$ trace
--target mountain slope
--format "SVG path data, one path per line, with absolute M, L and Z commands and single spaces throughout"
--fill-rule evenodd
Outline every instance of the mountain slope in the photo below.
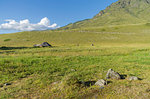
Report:
M 145 24 L 141 25 L 127 25 L 103 27 L 94 27 L 77 29 L 65 30 L 59 30 L 41 31 L 22 32 L 18 33 L 6 34 L 0 35 L 0 49 L 2 46 L 11 47 L 31 47 L 35 44 L 40 44 L 44 42 L 48 42 L 53 46 L 89 46 L 92 44 L 94 44 L 96 46 L 110 46 L 115 45 L 113 46 L 134 45 L 132 46 L 139 45 L 137 46 L 144 45 L 149 46 L 150 42 L 150 24 Z
M 91 27 L 107 25 L 113 25 L 130 24 L 135 24 L 144 23 L 148 23 L 150 20 L 149 15 L 150 17 L 150 0 L 120 0 L 116 2 L 107 7 L 106 9 L 101 11 L 95 16 L 91 19 L 81 21 L 71 24 L 68 25 L 62 28 L 63 29 L 82 28 L 80 27 Z

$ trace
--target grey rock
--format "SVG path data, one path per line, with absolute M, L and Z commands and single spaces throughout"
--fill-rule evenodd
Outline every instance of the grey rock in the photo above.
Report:
M 60 83 L 58 80 L 57 82 L 53 82 L 52 85 L 55 85 Z
M 41 44 L 36 44 L 32 46 L 34 47 L 52 47 L 48 42 L 44 42 Z
M 108 84 L 107 83 L 105 80 L 101 79 L 99 80 L 94 84 L 101 87 L 102 87 Z
M 5 83 L 4 86 L 8 86 L 12 84 L 10 83 Z
M 121 79 L 121 75 L 117 72 L 116 72 L 111 69 L 109 69 L 106 75 L 106 79 Z
M 42 47 L 41 44 L 36 44 L 34 45 L 32 46 L 34 47 Z
M 71 69 L 72 73 L 73 72 L 77 71 L 75 69 Z
M 134 80 L 139 80 L 139 78 L 135 76 L 132 76 L 127 79 L 131 81 Z
M 103 87 L 98 88 L 101 90 L 105 88 Z
M 40 45 L 43 47 L 52 47 L 48 42 L 44 42 Z

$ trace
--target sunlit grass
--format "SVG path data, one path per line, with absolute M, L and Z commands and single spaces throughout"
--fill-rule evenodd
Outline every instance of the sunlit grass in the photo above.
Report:
M 150 27 L 146 25 L 132 25 L 128 26 L 116 26 L 92 28 L 86 28 L 70 30 L 41 31 L 25 32 L 18 33 L 14 34 L 10 34 L 0 35 L 0 89 L 0 98 L 40 98 L 44 99 L 63 98 L 96 98 L 94 97 L 103 98 L 135 98 L 139 99 L 143 98 L 147 99 L 150 95 L 146 90 L 149 89 L 150 83 L 150 71 L 150 61 L 149 63 L 150 55 L 150 32 Z M 111 80 L 112 83 L 108 84 L 102 91 L 96 86 L 85 86 L 76 82 L 81 81 L 96 81 L 99 79 L 105 79 L 106 72 L 111 68 L 120 73 L 128 76 L 137 76 L 143 80 L 138 81 L 118 80 Z M 35 44 L 39 44 L 46 41 L 54 46 L 51 48 L 33 48 L 32 46 Z M 4 86 L 5 83 L 12 83 L 8 86 Z M 10 38 L 12 40 L 6 40 Z
M 56 47 L 52 48 L 38 48 L 16 49 L 12 49 L 10 53 L 7 53 L 7 50 L 1 50 L 0 71 L 0 76 L 1 80 L 0 84 L 2 85 L 5 83 L 12 83 L 12 85 L 8 86 L 8 90 L 7 92 L 1 87 L 1 97 L 39 97 L 52 98 L 56 97 L 71 98 L 75 98 L 78 94 L 78 97 L 92 97 L 98 93 L 98 97 L 107 96 L 111 96 L 115 95 L 114 97 L 118 96 L 122 97 L 126 97 L 126 94 L 123 94 L 124 90 L 120 90 L 121 95 L 117 95 L 117 90 L 112 89 L 116 86 L 116 87 L 120 86 L 125 88 L 130 85 L 128 80 L 120 81 L 115 81 L 107 86 L 103 91 L 103 95 L 100 94 L 97 87 L 91 86 L 93 87 L 83 87 L 75 83 L 77 79 L 77 81 L 96 81 L 101 78 L 105 79 L 105 76 L 108 69 L 112 68 L 122 74 L 125 74 L 129 76 L 137 76 L 144 79 L 142 81 L 136 82 L 132 82 L 131 87 L 134 87 L 136 83 L 140 84 L 145 83 L 145 88 L 149 88 L 148 87 L 150 83 L 148 81 L 150 80 L 149 76 L 149 72 L 150 68 L 149 69 L 150 62 L 149 64 L 150 55 L 149 57 L 150 49 L 148 48 L 126 47 L 66 47 Z M 142 92 L 139 85 L 136 85 L 136 88 L 139 89 L 138 92 Z M 115 93 L 110 93 L 110 88 Z M 95 94 L 91 93 L 95 91 Z M 9 95 L 6 93 L 10 93 Z M 132 93 L 128 93 L 128 95 Z M 144 91 L 143 94 L 144 96 Z

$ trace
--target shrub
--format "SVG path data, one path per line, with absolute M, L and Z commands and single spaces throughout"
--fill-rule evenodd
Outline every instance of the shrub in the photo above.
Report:
M 150 26 L 150 23 L 147 23 L 144 25 L 149 26 Z
M 103 30 L 103 32 L 107 30 L 105 29 L 101 29 L 102 32 Z
M 6 39 L 3 41 L 7 42 L 5 41 L 10 41 L 12 39 Z

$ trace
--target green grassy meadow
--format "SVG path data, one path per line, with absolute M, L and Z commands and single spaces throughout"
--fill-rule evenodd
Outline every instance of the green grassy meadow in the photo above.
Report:
M 150 95 L 150 40 L 150 28 L 149 24 L 141 24 L 137 25 L 128 25 L 97 27 L 63 30 L 40 31 L 24 32 L 10 34 L 6 34 L 0 35 L 0 98 L 3 99 L 12 98 L 17 99 L 29 99 L 33 98 L 44 99 L 73 99 L 71 98 L 80 99 L 115 99 L 113 98 L 121 99 L 149 99 Z M 126 79 L 122 80 L 108 80 L 111 82 L 103 89 L 98 88 L 100 87 L 94 85 L 92 86 L 78 83 L 79 82 L 94 82 L 100 79 L 105 79 L 106 72 L 111 68 L 123 75 L 132 76 L 136 76 L 142 79 L 138 81 L 130 81 Z M 39 44 L 46 41 L 50 43 L 54 47 L 50 48 L 33 48 L 32 46 L 35 44 Z M 10 85 L 6 86 L 3 84 L 10 83 Z M 91 46 L 92 43 L 95 46 Z

